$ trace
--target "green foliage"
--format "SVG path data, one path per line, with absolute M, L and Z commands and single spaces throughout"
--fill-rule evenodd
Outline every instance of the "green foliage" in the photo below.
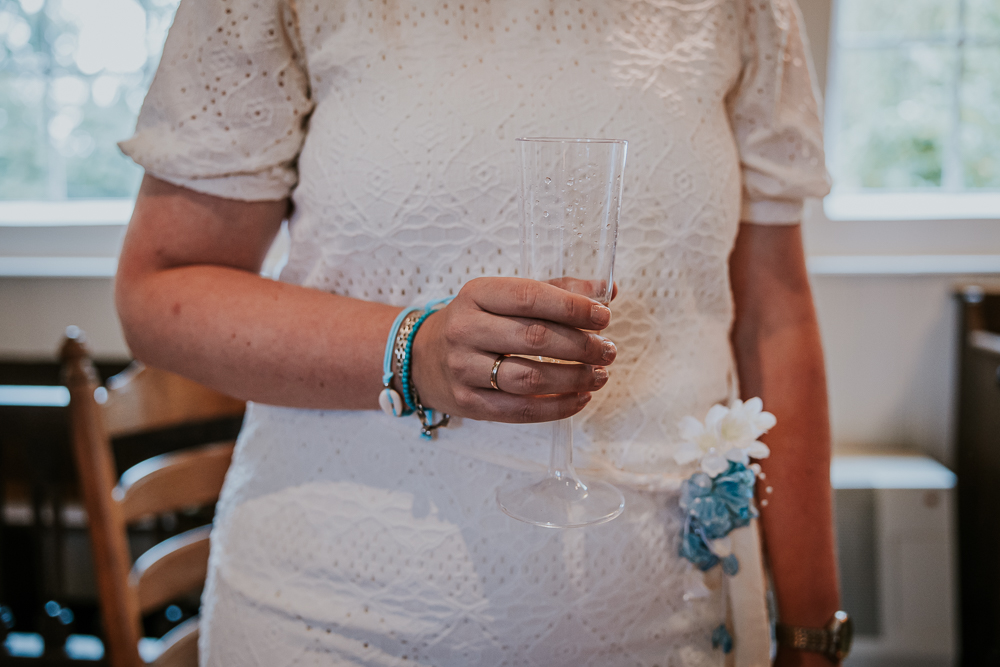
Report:
M 831 167 L 837 187 L 842 190 L 931 188 L 970 189 L 1000 188 L 1000 3 L 996 0 L 839 0 L 837 34 L 837 89 L 830 93 L 836 101 L 831 119 Z M 965 16 L 964 32 L 958 22 Z
M 1000 188 L 1000 47 L 969 48 L 965 63 L 962 93 L 961 141 L 963 162 L 963 180 L 966 187 L 975 188 Z M 996 7 L 992 18 L 1000 34 L 1000 7 Z
M 960 0 L 838 0 L 836 8 L 838 15 L 838 38 L 843 39 L 866 37 L 936 37 L 957 28 Z
M 933 188 L 956 184 L 967 189 L 1000 188 L 1000 0 L 837 0 L 838 89 L 830 92 L 832 100 L 831 168 L 839 190 Z M 136 191 L 142 170 L 120 154 L 115 143 L 131 134 L 142 97 L 155 70 L 163 40 L 179 0 L 0 0 L 0 199 L 131 197 Z M 114 72 L 86 52 L 88 22 L 100 10 L 145 22 L 145 44 L 123 40 L 117 61 L 133 64 Z M 956 155 L 961 174 L 950 174 L 949 154 Z M 962 2 L 966 20 L 964 41 L 958 28 Z M 120 23 L 121 32 L 131 34 L 130 23 Z
M 0 0 L 0 199 L 40 199 L 132 197 L 137 190 L 142 170 L 117 150 L 116 142 L 131 135 L 141 101 L 155 70 L 166 32 L 179 0 Z M 106 35 L 117 31 L 121 37 L 109 43 Z
M 0 73 L 0 130 L 0 199 L 45 199 L 46 166 L 44 153 L 38 150 L 40 139 L 44 137 L 44 130 L 37 112 L 37 102 L 32 103 L 31 88 L 40 89 L 42 82 L 30 79 L 20 79 Z

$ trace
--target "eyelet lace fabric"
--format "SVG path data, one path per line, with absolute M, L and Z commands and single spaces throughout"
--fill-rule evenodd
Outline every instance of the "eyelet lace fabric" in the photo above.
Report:
M 121 147 L 154 176 L 216 196 L 252 200 L 292 197 L 291 250 L 280 279 L 338 294 L 403 306 L 455 294 L 472 278 L 517 275 L 519 263 L 514 138 L 521 136 L 587 136 L 630 140 L 615 279 L 620 289 L 608 335 L 620 348 L 607 385 L 575 421 L 578 465 L 625 488 L 627 512 L 609 524 L 582 530 L 550 531 L 515 522 L 495 508 L 494 490 L 515 474 L 544 468 L 551 435 L 549 425 L 517 426 L 458 420 L 431 442 L 422 442 L 415 421 L 389 419 L 379 412 L 325 412 L 252 405 L 220 501 L 203 616 L 203 665 L 722 665 L 724 656 L 711 648 L 710 633 L 723 620 L 718 586 L 678 557 L 677 487 L 691 472 L 672 463 L 679 419 L 727 398 L 735 380 L 728 336 L 733 308 L 726 265 L 740 222 L 796 223 L 804 198 L 827 192 L 819 120 L 796 8 L 788 0 L 219 0 L 182 2 L 134 136 Z

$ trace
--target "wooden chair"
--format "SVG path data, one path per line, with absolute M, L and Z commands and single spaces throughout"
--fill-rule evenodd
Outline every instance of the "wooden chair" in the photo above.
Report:
M 234 442 L 225 442 L 159 455 L 132 466 L 118 479 L 112 442 L 114 438 L 187 424 L 241 416 L 246 404 L 171 373 L 136 364 L 108 381 L 107 387 L 101 387 L 78 328 L 70 327 L 61 350 L 64 381 L 70 392 L 70 419 L 71 441 L 88 519 L 108 657 L 111 667 L 137 667 L 145 664 L 138 651 L 143 615 L 201 587 L 206 577 L 210 526 L 193 529 L 162 541 L 132 563 L 127 528 L 141 519 L 214 503 L 218 496 L 230 461 Z M 197 618 L 193 618 L 171 630 L 160 642 L 165 647 L 153 664 L 159 667 L 197 666 Z

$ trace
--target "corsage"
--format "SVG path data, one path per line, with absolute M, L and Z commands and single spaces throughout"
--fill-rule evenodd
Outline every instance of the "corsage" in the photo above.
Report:
M 733 576 L 739 572 L 740 564 L 729 543 L 728 534 L 736 528 L 746 526 L 759 515 L 753 501 L 756 479 L 764 476 L 758 464 L 749 461 L 769 457 L 770 449 L 757 439 L 777 423 L 774 415 L 764 410 L 761 398 L 753 398 L 747 401 L 734 400 L 729 407 L 714 405 L 708 412 L 703 423 L 692 416 L 684 417 L 678 425 L 683 443 L 675 454 L 675 460 L 682 465 L 698 462 L 700 470 L 682 483 L 680 501 L 684 516 L 679 554 L 704 572 L 719 564 L 726 575 Z M 712 645 L 728 653 L 733 649 L 733 640 L 724 623 L 712 633 Z

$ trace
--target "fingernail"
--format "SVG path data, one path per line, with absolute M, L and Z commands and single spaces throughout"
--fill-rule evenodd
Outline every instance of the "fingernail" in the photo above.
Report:
M 611 316 L 611 310 L 605 306 L 598 304 L 592 305 L 591 320 L 595 325 L 603 328 L 610 322 Z
M 583 406 L 590 402 L 592 395 L 591 393 L 581 393 L 578 398 L 578 405 Z
M 595 384 L 599 387 L 603 386 L 607 381 L 609 377 L 608 371 L 605 368 L 599 367 L 594 370 L 594 378 Z
M 606 362 L 611 362 L 616 356 L 617 349 L 614 343 L 609 340 L 605 340 L 602 344 L 602 359 Z

